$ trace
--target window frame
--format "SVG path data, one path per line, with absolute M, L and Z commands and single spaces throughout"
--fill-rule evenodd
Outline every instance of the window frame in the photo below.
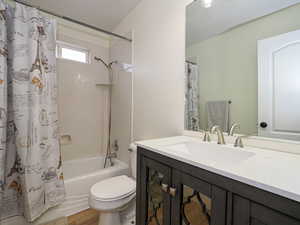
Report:
M 56 41 L 56 55 L 57 59 L 60 59 L 67 60 L 79 63 L 87 64 L 91 64 L 91 52 L 89 49 L 76 45 L 72 44 L 62 41 Z M 62 56 L 62 50 L 63 48 L 72 50 L 73 51 L 77 51 L 85 54 L 86 56 L 85 62 L 80 61 L 63 57 Z

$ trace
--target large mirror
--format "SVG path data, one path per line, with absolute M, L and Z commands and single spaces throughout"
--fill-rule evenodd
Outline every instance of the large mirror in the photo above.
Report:
M 185 129 L 190 130 L 208 130 L 214 125 L 218 125 L 227 133 L 234 122 L 240 124 L 240 133 L 244 134 L 300 141 L 300 0 L 198 0 L 187 6 L 186 46 L 185 113 Z

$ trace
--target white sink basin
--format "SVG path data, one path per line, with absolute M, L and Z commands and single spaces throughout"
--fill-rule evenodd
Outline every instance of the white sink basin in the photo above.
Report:
M 236 148 L 226 145 L 219 145 L 215 143 L 195 142 L 191 141 L 189 142 L 185 142 L 174 144 L 169 145 L 165 145 L 163 148 L 171 154 L 187 157 L 197 161 L 203 161 L 210 162 L 210 164 L 226 165 L 226 166 L 235 164 L 240 163 L 246 160 L 255 155 L 255 153 L 246 151 L 240 148 Z

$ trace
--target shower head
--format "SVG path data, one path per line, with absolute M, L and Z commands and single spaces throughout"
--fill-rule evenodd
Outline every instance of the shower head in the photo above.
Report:
M 109 69 L 110 68 L 111 68 L 113 64 L 118 64 L 118 61 L 116 60 L 111 62 L 108 64 Z
M 119 62 L 117 61 L 116 60 L 109 63 L 110 64 L 105 63 L 105 62 L 102 58 L 95 56 L 94 59 L 99 62 L 102 62 L 105 66 L 107 69 L 111 69 L 113 64 L 117 64 Z
M 99 57 L 95 56 L 94 59 L 99 62 L 103 63 L 107 69 L 109 69 L 109 65 L 107 63 L 106 64 L 104 60 Z

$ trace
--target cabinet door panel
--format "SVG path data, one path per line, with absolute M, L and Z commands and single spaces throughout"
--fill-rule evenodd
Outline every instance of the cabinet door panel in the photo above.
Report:
M 233 225 L 250 225 L 250 201 L 239 196 L 235 195 L 233 197 Z
M 251 201 L 235 195 L 233 202 L 233 225 L 300 225 L 300 221 L 286 215 L 277 211 L 259 204 L 252 202 Z
M 225 217 L 226 209 L 226 192 L 203 181 L 184 173 L 180 172 L 174 169 L 172 178 L 173 186 L 176 190 L 176 194 L 172 200 L 172 225 L 225 225 L 226 215 Z
M 212 195 L 211 193 L 212 199 L 212 203 L 213 201 L 212 207 L 211 224 L 214 225 L 225 225 L 226 223 L 226 191 L 225 191 L 222 189 L 215 186 L 212 186 Z
M 143 157 L 141 165 L 142 169 L 141 174 L 141 198 L 142 204 L 140 205 L 141 209 L 137 209 L 137 213 L 141 213 L 140 222 L 141 225 L 170 225 L 170 211 L 171 207 L 170 202 L 170 195 L 162 190 L 162 184 L 170 185 L 171 181 L 171 169 L 164 165 L 150 159 Z
M 265 224 L 260 221 L 256 219 L 252 219 L 251 224 L 252 225 L 267 225 Z
M 255 203 L 251 203 L 251 218 L 252 218 L 256 219 L 267 225 L 300 225 L 300 221 L 285 215 L 279 212 L 263 206 Z

